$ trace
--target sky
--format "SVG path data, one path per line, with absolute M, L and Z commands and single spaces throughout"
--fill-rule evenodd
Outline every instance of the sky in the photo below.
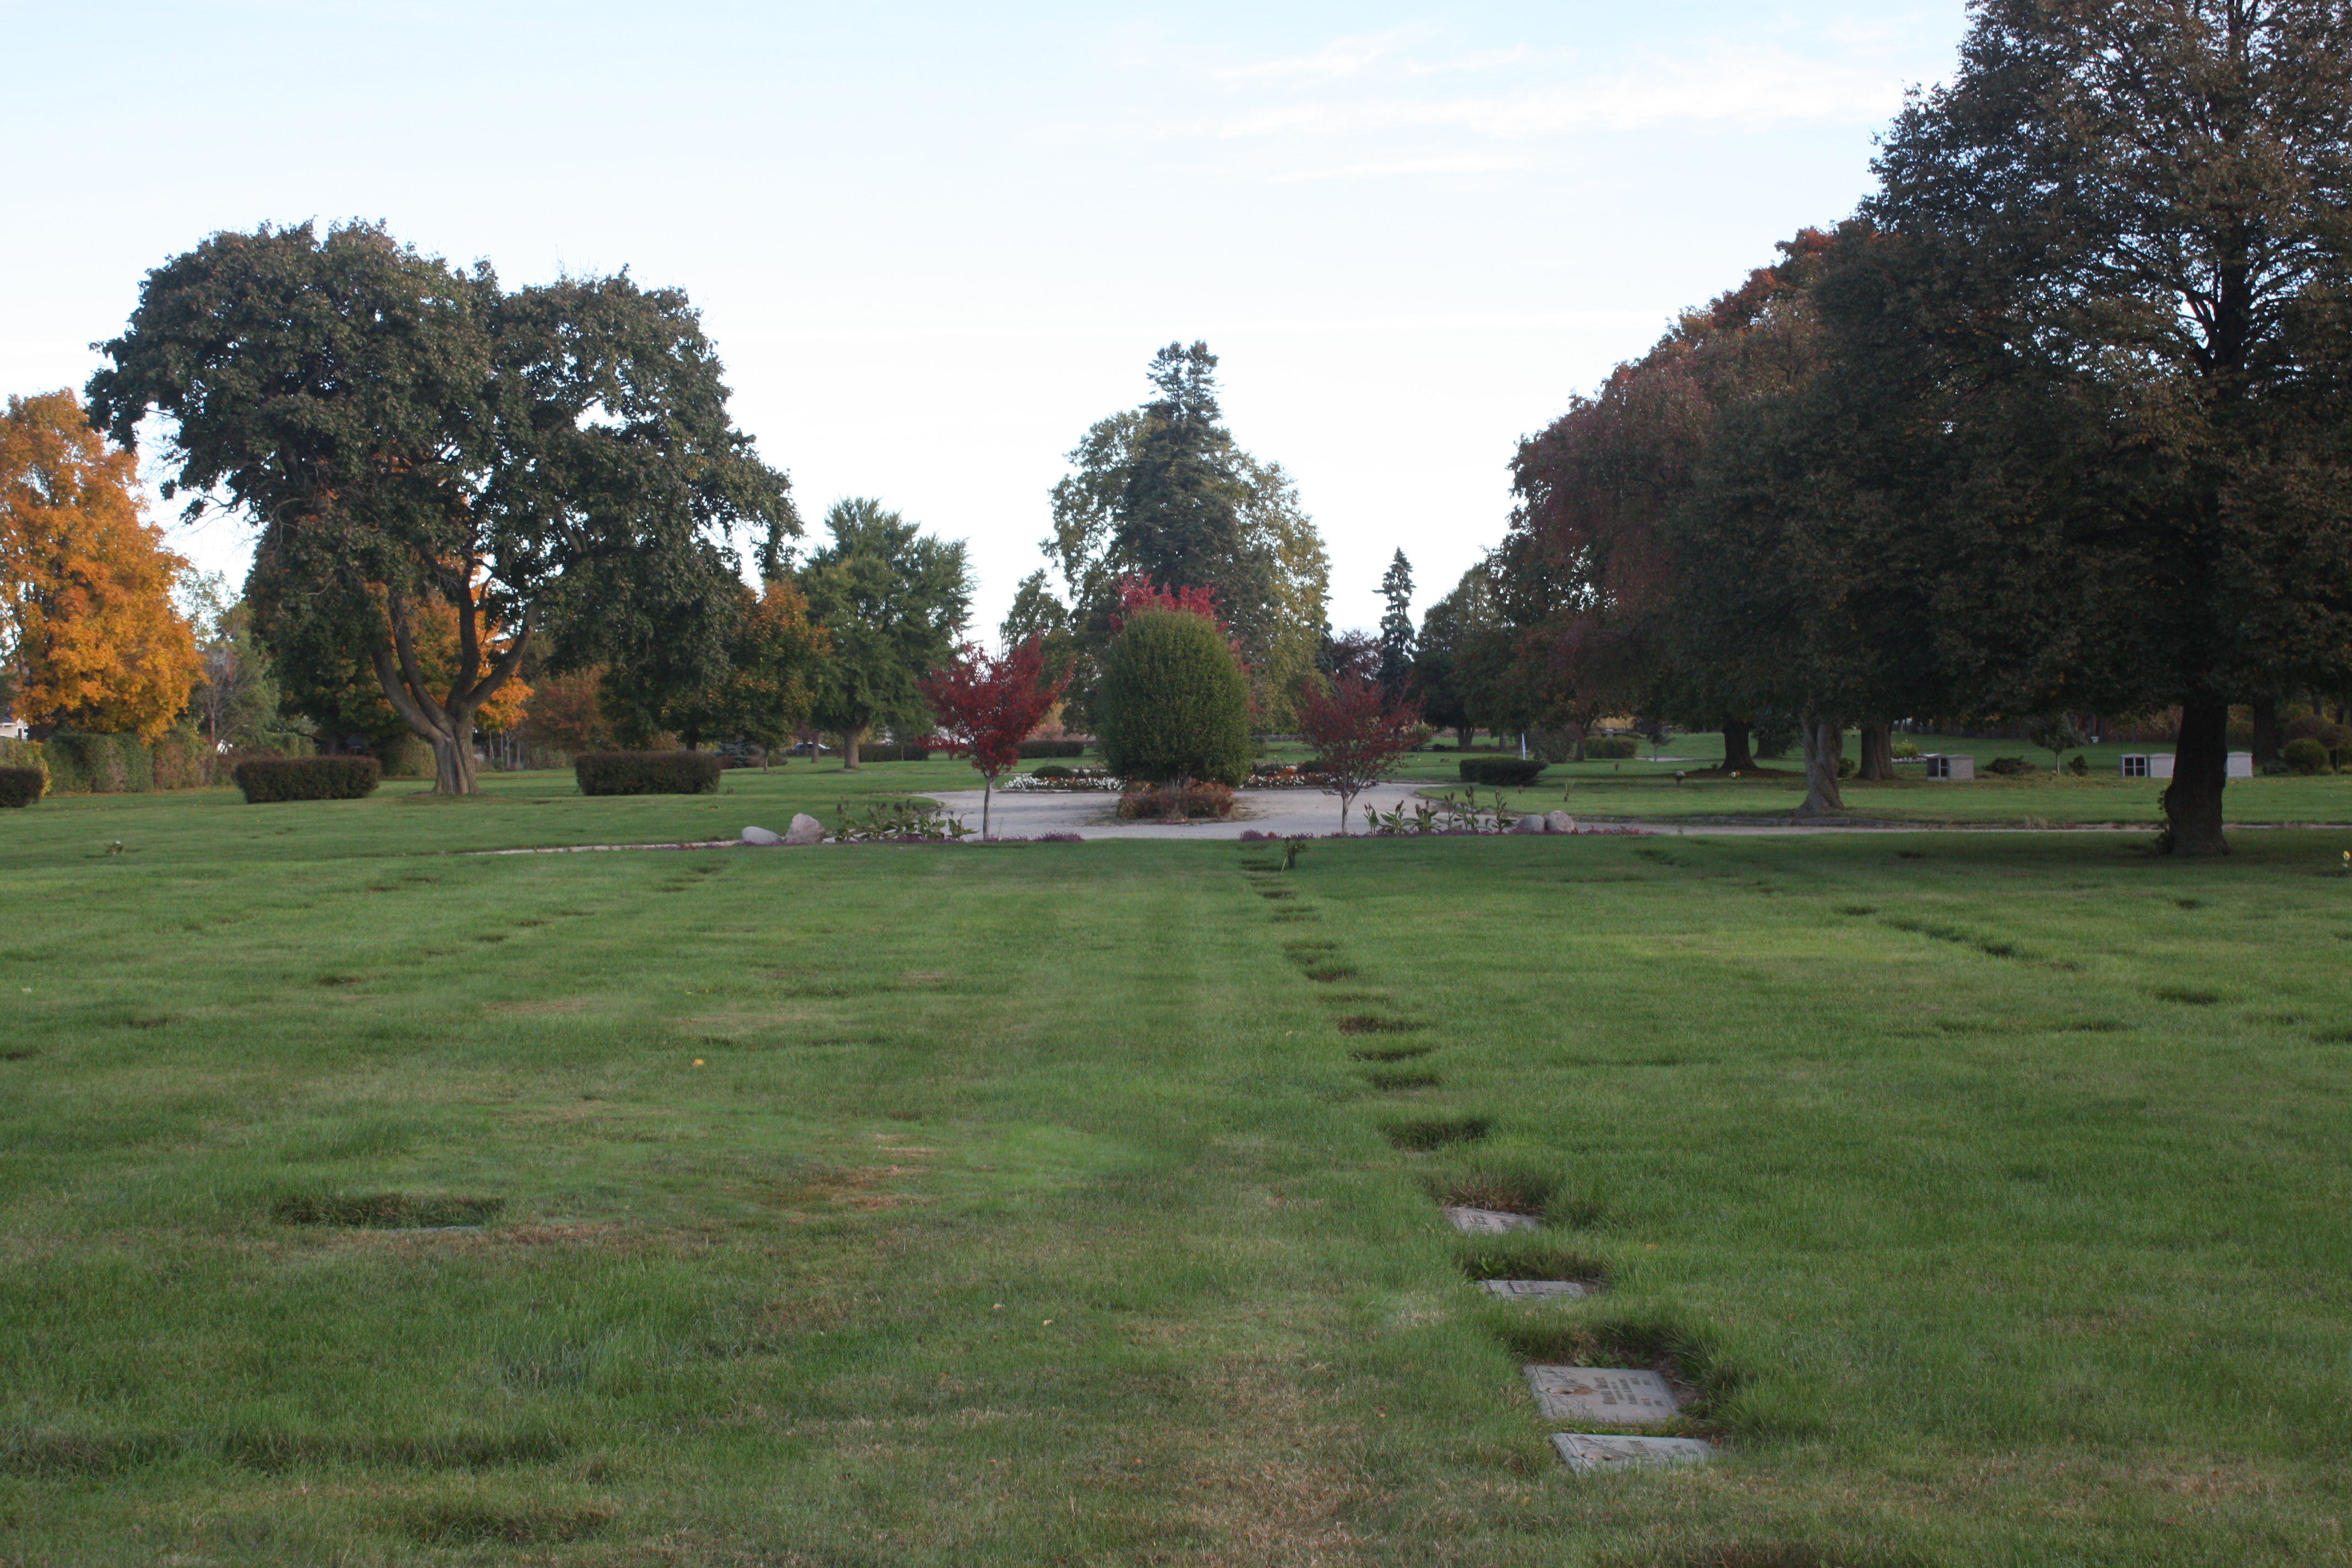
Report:
M 1910 89 L 1948 75 L 1965 19 L 1961 0 L 1616 4 L 826 5 L 382 0 L 0 4 L 0 121 L 15 148 L 0 226 L 0 394 L 82 384 L 135 305 L 143 273 L 215 231 L 312 220 L 376 220 L 425 252 L 493 263 L 508 286 L 611 270 L 688 291 L 727 366 L 736 420 L 791 479 L 814 538 L 833 500 L 870 494 L 970 549 L 979 581 L 973 629 L 990 634 L 1049 531 L 1048 492 L 1091 423 L 1147 398 L 1146 363 L 1160 344 L 1204 339 L 1218 354 L 1226 420 L 1241 446 L 1289 469 L 1331 552 L 1333 624 L 1371 626 L 1391 553 L 1406 552 L 1423 609 L 1503 534 L 1515 447 L 1655 340 L 1675 314 L 1734 286 L 1797 228 L 1836 222 L 1868 191 L 1873 142 Z M 233 521 L 181 528 L 174 546 L 236 582 L 250 560 L 250 533 Z

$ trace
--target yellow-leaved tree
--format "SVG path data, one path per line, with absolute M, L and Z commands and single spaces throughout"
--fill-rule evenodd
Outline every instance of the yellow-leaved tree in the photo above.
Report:
M 184 709 L 200 668 L 193 627 L 173 605 L 170 590 L 186 562 L 166 548 L 162 531 L 143 519 L 132 457 L 93 430 L 74 394 L 61 391 L 28 398 L 11 395 L 0 422 L 0 678 L 15 716 L 39 731 L 68 727 L 100 732 L 133 732 L 151 742 L 165 732 Z

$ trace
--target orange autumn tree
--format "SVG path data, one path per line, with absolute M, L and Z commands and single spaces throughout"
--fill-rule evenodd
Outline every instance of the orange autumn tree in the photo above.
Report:
M 69 726 L 103 732 L 134 732 L 148 742 L 162 737 L 184 707 L 201 668 L 192 626 L 173 605 L 170 590 L 187 563 L 165 547 L 162 531 L 142 518 L 132 454 L 108 447 L 70 391 L 11 398 L 0 421 L 0 681 L 17 718 L 42 731 Z

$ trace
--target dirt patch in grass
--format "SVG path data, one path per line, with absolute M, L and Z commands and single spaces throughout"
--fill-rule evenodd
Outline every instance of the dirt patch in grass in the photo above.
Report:
M 2155 989 L 2149 994 L 2158 999 L 2185 1005 L 2204 1006 L 2219 1005 L 2226 999 L 2221 994 L 2209 990 L 2187 987 L 2167 986 Z
M 1342 1016 L 1336 1021 L 1339 1032 L 1348 1035 L 1414 1032 L 1426 1028 L 1426 1025 L 1418 1021 L 1376 1015 L 1358 1014 Z
M 1307 979 L 1320 984 L 1329 984 L 1356 975 L 1358 972 L 1353 965 L 1334 963 L 1322 964 L 1304 970 Z
M 1601 1560 L 1605 1568 L 1930 1568 L 1930 1560 L 1907 1553 L 1890 1553 L 1874 1546 L 1821 1546 L 1801 1542 L 1737 1542 L 1671 1550 L 1662 1554 L 1610 1557 Z
M 1388 1091 L 1417 1089 L 1439 1087 L 1444 1081 L 1442 1075 L 1425 1068 L 1392 1068 L 1370 1070 L 1366 1076 L 1373 1089 Z
M 26 1047 L 10 1047 L 0 1050 L 0 1061 L 16 1062 L 29 1060 L 33 1058 L 38 1054 L 36 1050 Z
M 1360 1061 L 1388 1062 L 1408 1060 L 1429 1055 L 1434 1047 L 1428 1045 L 1402 1045 L 1391 1047 L 1359 1047 L 1349 1052 L 1350 1058 Z
M 1442 1116 L 1385 1120 L 1381 1124 L 1382 1131 L 1393 1146 L 1412 1152 L 1423 1152 L 1455 1144 L 1481 1141 L 1490 1133 L 1493 1123 L 1488 1118 L 1471 1116 Z
M 1443 1205 L 1481 1208 L 1538 1216 L 1569 1228 L 1587 1228 L 1600 1221 L 1603 1206 L 1595 1199 L 1567 1194 L 1556 1172 L 1506 1160 L 1472 1156 L 1423 1178 L 1433 1198 Z
M 482 1225 L 503 1210 L 505 1199 L 491 1195 L 411 1194 L 395 1192 L 363 1194 L 302 1194 L 283 1197 L 271 1206 L 272 1217 L 283 1224 L 379 1228 L 411 1228 Z
M 514 1501 L 475 1499 L 441 1499 L 410 1505 L 400 1515 L 401 1528 L 414 1539 L 427 1544 L 491 1543 L 541 1544 L 567 1542 L 587 1539 L 601 1532 L 617 1518 L 619 1510 L 610 1503 L 565 1504 L 549 1501 Z
M 1608 1270 L 1600 1263 L 1585 1255 L 1520 1237 L 1485 1238 L 1461 1254 L 1461 1265 L 1465 1278 L 1474 1281 L 1502 1279 L 1570 1281 L 1585 1285 L 1590 1289 L 1600 1289 L 1609 1283 Z
M 332 973 L 318 976 L 314 984 L 323 987 L 341 987 L 362 984 L 366 977 L 362 975 L 343 973 Z
M 1296 897 L 1295 889 L 1261 889 L 1256 890 L 1260 898 L 1270 900 L 1282 900 Z
M 509 1002 L 485 1004 L 485 1011 L 501 1016 L 530 1016 L 569 1014 L 585 1010 L 595 1005 L 589 999 L 580 998 Z
M 0 1474 L 30 1477 L 105 1476 L 190 1455 L 209 1455 L 245 1470 L 272 1473 L 310 1466 L 354 1465 L 426 1470 L 486 1470 L 554 1462 L 568 1453 L 569 1443 L 550 1432 L 457 1432 L 426 1436 L 356 1437 L 340 1434 L 244 1431 L 164 1433 L 149 1431 L 104 1434 L 20 1428 L 0 1431 Z

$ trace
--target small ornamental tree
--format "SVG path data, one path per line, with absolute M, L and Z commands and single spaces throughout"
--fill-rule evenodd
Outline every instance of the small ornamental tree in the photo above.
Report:
M 1158 783 L 1197 778 L 1238 786 L 1245 776 L 1252 752 L 1247 676 L 1213 612 L 1151 606 L 1128 614 L 1105 656 L 1103 681 L 1097 702 L 1097 725 L 1107 764 L 1113 773 Z
M 1347 834 L 1351 800 L 1379 780 L 1398 757 L 1420 742 L 1425 734 L 1417 700 L 1391 699 L 1380 682 L 1345 669 L 1333 679 L 1328 693 L 1309 684 L 1302 687 L 1297 708 L 1301 731 L 1318 749 L 1319 769 L 1326 776 L 1325 792 L 1340 795 L 1342 834 Z
M 993 779 L 1019 759 L 1021 743 L 1060 699 L 1068 677 L 1045 682 L 1041 638 L 1034 635 L 998 657 L 991 657 L 976 644 L 964 644 L 948 664 L 932 671 L 919 686 L 939 730 L 955 750 L 964 752 L 983 778 L 983 841 L 990 837 Z

